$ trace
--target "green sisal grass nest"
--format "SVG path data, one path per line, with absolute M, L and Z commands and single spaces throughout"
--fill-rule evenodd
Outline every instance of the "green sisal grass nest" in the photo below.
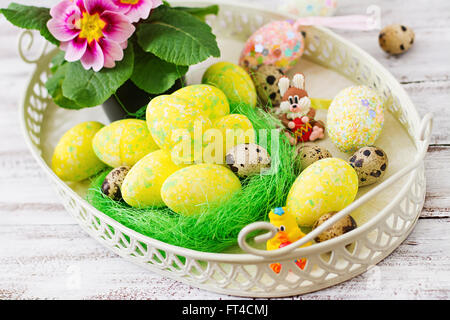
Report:
M 282 133 L 276 140 L 279 145 L 279 156 L 271 154 L 273 166 L 278 167 L 274 174 L 253 176 L 242 181 L 243 189 L 221 206 L 193 216 L 183 216 L 175 213 L 167 208 L 132 208 L 122 201 L 116 202 L 104 196 L 101 191 L 103 181 L 108 172 L 104 172 L 94 179 L 88 192 L 87 199 L 94 207 L 125 226 L 147 236 L 169 244 L 204 252 L 220 252 L 237 244 L 237 236 L 242 228 L 253 222 L 267 220 L 268 213 L 272 208 L 284 206 L 289 191 L 298 174 L 298 170 L 294 165 L 294 151 Z M 259 129 L 276 129 L 277 120 L 263 111 L 243 105 L 232 106 L 233 113 L 245 114 L 253 124 L 257 134 Z M 271 136 L 269 132 L 267 142 L 268 151 L 270 152 L 271 142 Z

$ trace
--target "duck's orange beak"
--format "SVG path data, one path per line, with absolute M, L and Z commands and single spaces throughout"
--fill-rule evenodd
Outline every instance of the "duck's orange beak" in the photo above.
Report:
M 288 236 L 286 232 L 284 231 L 279 231 L 276 236 L 276 238 L 282 243 L 290 241 L 288 240 Z

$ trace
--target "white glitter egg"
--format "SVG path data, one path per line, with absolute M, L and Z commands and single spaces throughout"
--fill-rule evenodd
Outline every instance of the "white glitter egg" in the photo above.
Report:
M 384 112 L 383 101 L 377 92 L 367 86 L 353 86 L 342 90 L 333 100 L 328 110 L 327 123 L 328 134 L 336 146 L 343 152 L 353 152 L 358 149 L 365 146 L 374 144 L 382 130 L 384 122 Z

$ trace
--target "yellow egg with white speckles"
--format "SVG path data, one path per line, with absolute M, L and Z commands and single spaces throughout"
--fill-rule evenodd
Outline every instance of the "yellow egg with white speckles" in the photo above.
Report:
M 228 62 L 218 62 L 207 69 L 203 76 L 202 83 L 209 84 L 215 86 L 223 91 L 232 105 L 243 103 L 255 107 L 257 102 L 257 98 L 256 89 L 250 76 L 241 66 Z
M 146 114 L 148 127 L 155 141 L 161 149 L 169 150 L 178 144 L 182 136 L 187 134 L 191 136 L 191 139 L 198 139 L 196 132 L 204 131 L 212 127 L 212 121 L 219 117 L 229 114 L 229 105 L 225 95 L 217 88 L 207 85 L 193 85 L 181 89 L 170 95 L 163 95 L 152 99 L 147 108 Z M 201 138 L 201 132 L 199 137 Z
M 238 114 L 231 114 L 216 120 L 212 128 L 220 130 L 221 134 L 223 138 L 223 157 L 225 157 L 226 153 L 235 146 L 240 144 L 251 143 L 255 143 L 255 132 L 252 124 L 248 118 L 244 115 Z
M 159 149 L 149 132 L 145 121 L 136 119 L 126 119 L 113 122 L 100 130 L 95 136 L 93 140 L 93 147 L 98 158 L 111 167 L 128 166 L 132 167 L 141 159 L 148 154 Z
M 149 154 L 140 160 L 130 171 L 125 178 L 121 189 L 123 200 L 132 207 L 157 207 L 164 206 L 164 203 L 161 197 L 161 188 L 165 180 L 173 173 L 181 169 L 183 167 L 175 164 L 174 164 L 169 153 L 162 150 L 158 150 Z
M 168 207 L 175 212 L 182 215 L 192 215 L 197 214 L 224 203 L 234 194 L 241 189 L 241 184 L 238 178 L 228 169 L 223 166 L 212 164 L 199 164 L 186 167 L 172 174 L 164 183 L 161 190 L 161 195 L 163 200 Z
M 328 158 L 317 161 L 304 170 L 301 174 L 295 181 L 288 195 L 286 205 L 286 210 L 296 215 L 298 224 L 302 226 L 312 226 L 323 214 L 331 212 L 340 211 L 353 202 L 358 191 L 358 177 L 355 171 L 346 161 L 336 158 Z
M 96 174 L 106 166 L 100 161 L 94 152 L 92 145 L 92 141 L 96 133 L 104 126 L 98 122 L 84 122 L 75 126 L 65 133 L 59 141 L 55 149 L 53 154 L 51 167 L 58 177 L 66 181 L 78 182 Z
M 229 114 L 230 110 L 229 104 L 226 96 L 223 91 L 216 87 L 211 85 L 201 84 L 196 85 L 191 85 L 180 89 L 172 94 L 182 99 L 191 104 L 195 105 L 205 113 L 205 115 L 213 121 L 218 118 L 222 117 Z
M 255 134 L 253 126 L 251 122 L 245 115 L 239 114 L 230 114 L 217 120 L 213 125 L 213 127 L 220 130 L 224 138 L 227 138 L 227 134 L 231 140 L 238 143 L 230 145 L 228 149 L 230 149 L 238 144 L 249 143 L 255 143 Z M 230 129 L 232 134 L 230 137 Z

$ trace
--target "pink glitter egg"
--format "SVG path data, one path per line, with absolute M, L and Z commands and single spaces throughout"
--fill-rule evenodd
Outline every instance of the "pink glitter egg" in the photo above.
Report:
M 301 33 L 296 28 L 293 21 L 274 21 L 258 29 L 247 41 L 241 55 L 239 64 L 248 71 L 255 70 L 262 65 L 273 65 L 285 72 L 295 65 L 303 54 L 304 48 L 304 39 Z

